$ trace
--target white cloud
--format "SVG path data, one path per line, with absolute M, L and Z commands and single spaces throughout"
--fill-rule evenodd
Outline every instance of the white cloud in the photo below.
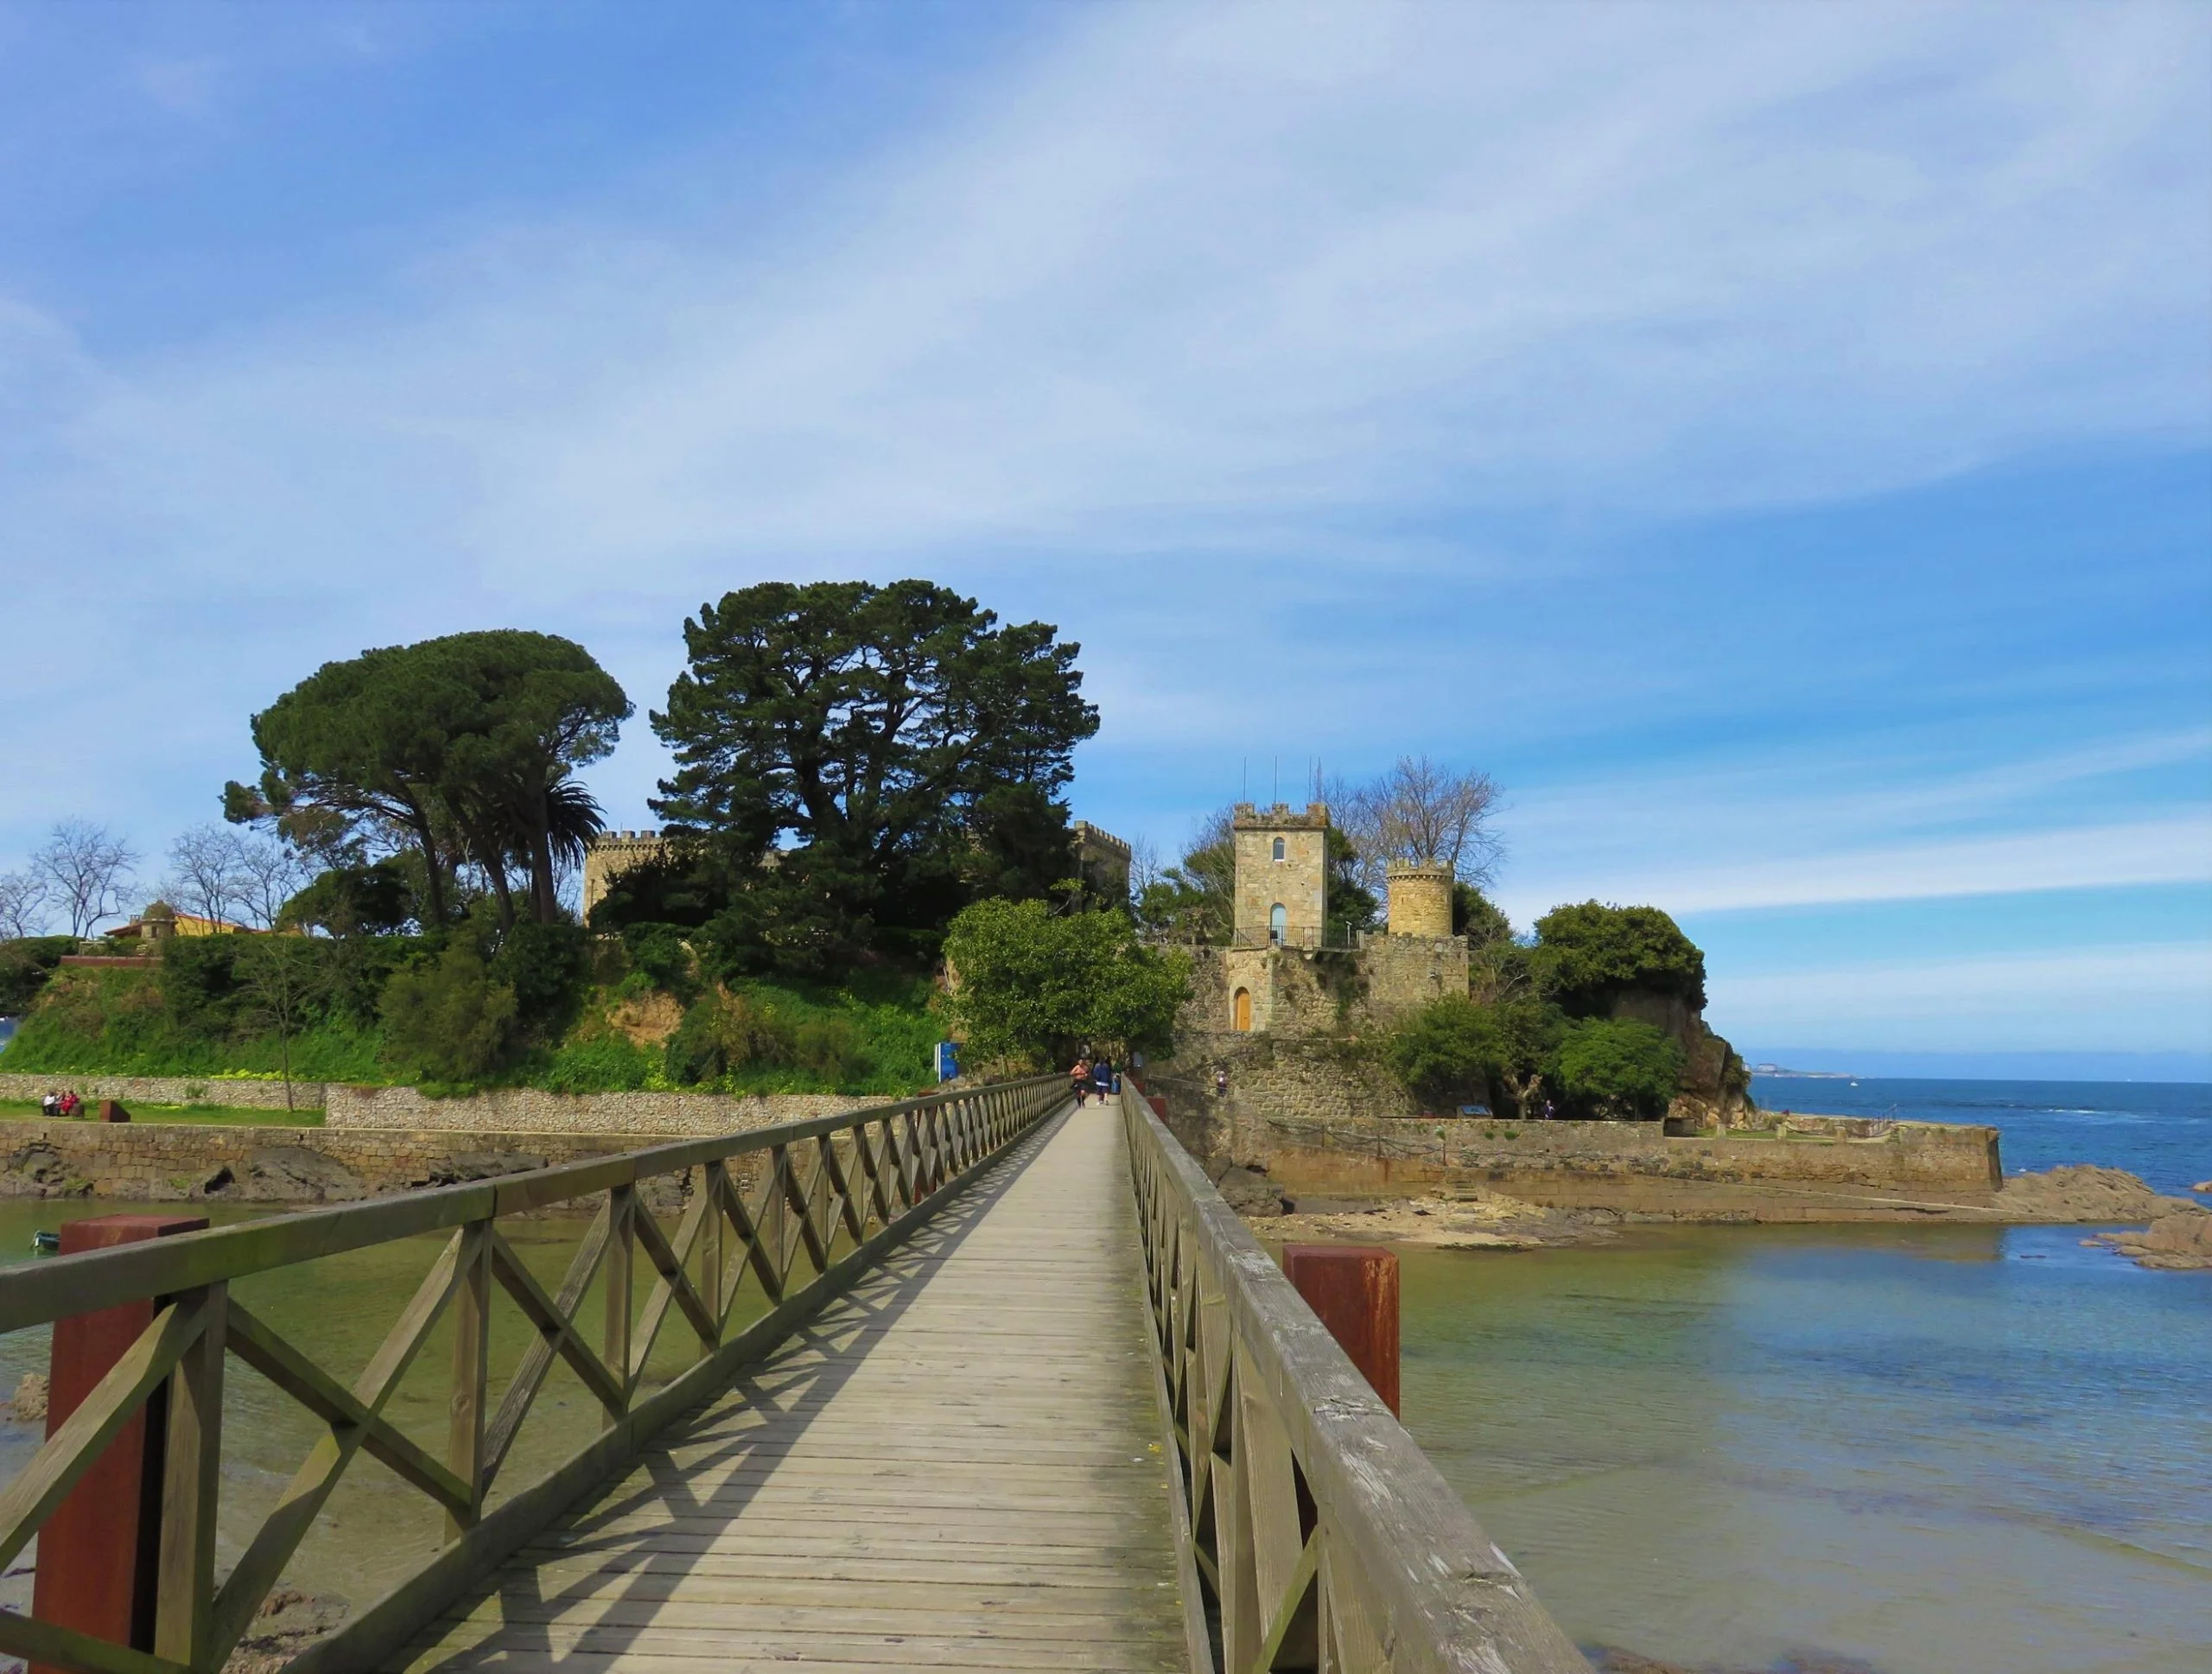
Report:
M 1817 499 L 1917 482 L 2054 442 L 2206 433 L 2205 14 L 2192 8 L 1580 7 L 1117 8 L 1077 13 L 1025 80 L 976 89 L 963 121 L 899 141 L 868 172 L 825 185 L 810 216 L 741 232 L 631 226 L 607 205 L 431 256 L 383 302 L 187 351 L 133 370 L 137 397 L 85 433 L 101 467 L 174 525 L 170 564 L 226 573 L 267 565 L 305 534 L 356 544 L 401 526 L 436 568 L 462 557 L 495 588 L 595 591 L 613 558 L 686 585 L 706 556 L 772 555 L 786 569 L 1046 540 L 1072 554 L 1336 546 L 1319 525 L 1348 512 L 1542 500 L 1681 509 Z
M 14 640 L 100 649 L 104 678 L 61 691 L 22 659 L 0 668 L 0 697 L 35 722 L 0 743 L 19 830 L 30 806 L 115 805 L 199 742 L 194 786 L 238 771 L 238 717 L 321 659 L 378 641 L 530 614 L 666 678 L 635 628 L 760 575 L 1036 566 L 1077 601 L 1117 748 L 1241 748 L 1262 729 L 1324 742 L 1366 696 L 1395 714 L 1414 678 L 1447 696 L 1465 684 L 1457 646 L 1331 643 L 1331 608 L 1391 575 L 1564 562 L 1500 556 L 1436 528 L 1466 509 L 1530 504 L 1604 518 L 1844 498 L 1923 481 L 2044 448 L 2207 436 L 2208 13 L 2199 7 L 1557 5 L 1123 7 L 1040 10 L 1058 35 L 789 212 L 732 227 L 716 207 L 715 172 L 745 166 L 704 148 L 690 225 L 600 200 L 419 252 L 296 315 L 130 356 L 99 355 L 44 313 L 0 303 L 0 575 Z M 1536 907 L 1592 893 L 1712 907 L 2191 871 L 2190 822 L 2124 809 L 2096 831 L 2006 837 L 1922 830 L 1959 812 L 1768 780 L 1700 810 L 1682 798 L 1631 832 L 1560 797 L 1524 800 L 1510 884 Z M 1580 683 L 1635 698 L 1682 675 L 1548 659 L 1497 678 L 1485 717 L 1501 729 Z M 1319 655 L 1265 696 L 1232 667 L 1277 646 Z
M 1924 964 L 1847 967 L 1738 978 L 1717 974 L 1710 982 L 1708 1015 L 1723 1034 L 1738 1040 L 1854 1040 L 1895 1050 L 2188 1051 L 2212 1050 L 2212 945 L 2196 943 L 2081 949 L 2061 953 Z
M 1539 881 L 1501 891 L 1508 912 L 1525 920 L 1562 899 L 1593 898 L 1624 902 L 1653 901 L 1674 914 L 1825 904 L 2006 894 L 2060 889 L 2212 882 L 2212 816 L 2194 816 L 1869 849 L 1670 868 L 1663 856 L 1630 862 L 1547 886 Z
M 1750 755 L 1725 770 L 1636 772 L 1551 786 L 1522 796 L 1502 820 L 1512 858 L 1497 894 L 1507 912 L 1524 923 L 1563 900 L 1651 902 L 1679 913 L 2199 882 L 2212 878 L 2212 815 L 2202 769 L 2212 763 L 2212 732 L 2190 729 L 2111 738 L 2071 748 L 1993 761 L 1977 739 L 1927 738 Z M 1968 764 L 1939 772 L 1930 756 L 1968 754 Z

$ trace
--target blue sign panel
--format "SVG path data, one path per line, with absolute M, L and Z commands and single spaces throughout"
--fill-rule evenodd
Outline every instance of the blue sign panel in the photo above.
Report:
M 950 1041 L 938 1042 L 936 1048 L 937 1079 L 941 1082 L 950 1080 L 958 1075 L 957 1043 Z

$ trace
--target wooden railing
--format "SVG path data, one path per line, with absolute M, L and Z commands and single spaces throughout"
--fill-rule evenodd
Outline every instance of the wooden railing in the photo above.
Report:
M 1589 1674 L 1587 1664 L 1188 1155 L 1133 1089 L 1122 1101 L 1162 1380 L 1162 1399 L 1181 1472 L 1178 1521 L 1193 1662 L 1199 1674 L 1258 1674 L 1291 1669 L 1345 1674 Z
M 155 1317 L 137 1341 L 0 1493 L 0 1568 L 6 1568 L 156 1389 L 169 1391 L 152 1647 L 135 1648 L 0 1610 L 0 1652 L 79 1674 L 215 1674 L 242 1636 L 346 1469 L 365 1451 L 443 1509 L 447 1541 L 432 1561 L 292 1665 L 295 1670 L 371 1667 L 569 1505 L 614 1473 L 669 1421 L 711 1397 L 865 1271 L 1066 1096 L 1065 1077 L 1048 1076 L 497 1179 L 167 1238 L 12 1269 L 0 1284 L 0 1333 L 150 1297 Z M 448 1228 L 452 1236 L 362 1372 L 344 1384 L 228 1293 L 232 1281 L 298 1263 Z M 235 1354 L 327 1428 L 226 1575 L 216 1578 L 215 1537 L 226 1356 Z M 487 1510 L 487 1496 L 556 1357 L 572 1368 L 602 1410 L 601 1434 L 542 1477 Z M 450 1415 L 442 1458 L 395 1427 L 385 1409 L 435 1325 L 454 1314 Z M 550 1292 L 527 1269 L 499 1226 L 501 1218 L 596 1197 L 601 1200 L 561 1286 Z M 486 1410 L 493 1287 L 511 1295 L 533 1333 L 495 1411 Z M 641 1387 L 656 1338 L 677 1314 L 697 1340 L 695 1363 L 650 1394 Z M 669 1176 L 683 1181 L 685 1203 L 673 1232 L 659 1225 L 639 1188 Z M 733 1308 L 749 1274 L 770 1311 L 732 1331 Z M 603 1319 L 595 1333 L 578 1315 L 588 1289 L 602 1274 Z M 640 1256 L 652 1284 L 641 1310 L 633 1302 Z

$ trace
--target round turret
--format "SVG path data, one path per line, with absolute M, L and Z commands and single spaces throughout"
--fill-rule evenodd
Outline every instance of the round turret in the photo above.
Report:
M 1393 862 L 1387 864 L 1388 926 L 1389 935 L 1441 939 L 1452 936 L 1454 873 L 1450 866 L 1437 862 Z
M 143 936 L 148 939 L 165 939 L 176 934 L 177 915 L 174 908 L 165 901 L 157 900 L 149 905 L 141 916 Z

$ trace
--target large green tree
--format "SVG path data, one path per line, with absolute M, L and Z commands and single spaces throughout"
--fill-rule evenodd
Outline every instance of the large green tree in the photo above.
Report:
M 499 901 L 502 925 L 517 921 L 509 869 L 518 867 L 525 879 L 531 918 L 548 923 L 556 919 L 556 866 L 575 858 L 600 823 L 597 808 L 574 778 L 576 769 L 607 754 L 632 708 L 621 690 L 582 646 L 564 639 L 514 629 L 457 634 L 327 664 L 252 719 L 262 770 L 257 785 L 226 786 L 226 816 L 235 821 L 273 820 L 285 837 L 340 864 L 358 866 L 376 848 L 411 847 L 422 856 L 422 913 L 428 926 L 450 922 L 454 867 L 473 859 Z
M 949 1005 L 954 1022 L 977 1061 L 1034 1066 L 1064 1063 L 1084 1047 L 1122 1058 L 1133 1050 L 1166 1049 L 1171 1044 L 1173 1019 L 1189 989 L 1190 956 L 1141 944 L 1128 916 L 1116 909 L 1057 913 L 1044 901 L 984 900 L 965 907 L 951 922 L 944 943 L 946 963 L 956 981 Z
M 1666 913 L 1651 907 L 1616 907 L 1592 901 L 1556 907 L 1537 921 L 1534 965 L 1545 992 L 1571 1015 L 1606 1015 L 1618 1000 L 1632 992 L 1668 995 L 1684 999 L 1693 1009 L 1702 1009 L 1706 998 L 1703 955 Z
M 1001 625 L 995 614 L 943 586 L 913 581 L 762 584 L 728 594 L 684 625 L 688 664 L 652 722 L 678 764 L 653 805 L 670 824 L 718 850 L 740 888 L 779 897 L 769 919 L 813 923 L 828 940 L 867 939 L 879 925 L 933 932 L 975 891 L 980 844 L 985 869 L 1022 869 L 1041 816 L 1034 796 L 1015 806 L 1003 792 L 1021 786 L 1052 805 L 1071 775 L 1071 748 L 1097 730 L 1097 710 L 1081 698 L 1077 647 L 1046 622 Z
M 1557 1046 L 1554 1074 L 1557 1086 L 1576 1110 L 1605 1118 L 1662 1117 L 1680 1085 L 1686 1056 L 1680 1044 L 1659 1028 L 1642 1022 L 1592 1017 L 1573 1023 L 1563 1033 Z

